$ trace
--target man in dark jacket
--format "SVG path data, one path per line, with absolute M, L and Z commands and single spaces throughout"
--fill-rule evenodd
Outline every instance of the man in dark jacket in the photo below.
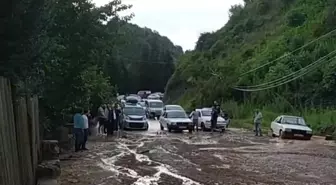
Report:
M 220 116 L 221 110 L 219 104 L 215 101 L 214 100 L 214 104 L 212 108 L 211 119 L 211 132 L 212 134 L 217 127 L 217 121 L 219 114 Z
M 112 122 L 113 130 L 118 131 L 118 128 L 120 120 L 120 110 L 117 103 L 115 103 L 113 108 L 111 110 L 111 118 Z

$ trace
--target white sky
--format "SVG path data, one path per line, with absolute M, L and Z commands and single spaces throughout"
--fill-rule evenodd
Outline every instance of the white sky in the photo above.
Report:
M 146 27 L 158 31 L 161 35 L 166 36 L 175 44 L 182 46 L 184 50 L 193 49 L 200 33 L 215 31 L 224 26 L 228 19 L 228 11 L 232 4 L 243 4 L 243 0 L 123 0 L 123 4 L 132 4 L 133 6 L 129 12 L 133 12 L 136 16 L 130 21 L 142 27 Z M 95 4 L 99 6 L 107 3 L 110 0 L 92 0 Z

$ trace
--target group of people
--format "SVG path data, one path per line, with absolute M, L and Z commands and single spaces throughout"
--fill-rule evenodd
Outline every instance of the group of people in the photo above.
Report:
M 103 129 L 103 134 L 107 134 L 107 136 L 113 135 L 114 131 L 118 131 L 119 129 L 123 129 L 123 127 L 120 117 L 121 119 L 121 110 L 120 106 L 116 103 L 112 106 L 111 104 L 103 104 L 98 108 L 98 112 L 97 114 L 99 122 L 98 132 L 101 133 Z

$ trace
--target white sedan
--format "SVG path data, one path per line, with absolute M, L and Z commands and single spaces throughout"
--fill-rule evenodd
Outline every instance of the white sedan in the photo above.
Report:
M 198 125 L 203 131 L 211 129 L 211 115 L 212 109 L 210 108 L 203 108 L 201 109 L 197 109 L 190 114 L 189 117 L 191 118 L 194 112 L 195 112 L 199 115 L 198 120 Z M 218 115 L 217 122 L 217 129 L 222 129 L 223 131 L 225 130 L 227 126 L 227 122 L 223 117 L 219 116 Z
M 304 119 L 302 117 L 283 115 L 282 115 L 278 117 L 271 123 L 271 126 L 272 136 L 278 136 L 282 138 L 295 137 L 302 137 L 307 140 L 310 140 L 312 136 L 312 129 L 307 126 Z
M 159 121 L 161 129 L 162 130 L 164 130 L 166 127 L 170 133 L 171 131 L 172 130 L 187 130 L 191 133 L 193 130 L 193 124 L 191 120 L 190 120 L 184 110 L 169 110 L 164 112 Z

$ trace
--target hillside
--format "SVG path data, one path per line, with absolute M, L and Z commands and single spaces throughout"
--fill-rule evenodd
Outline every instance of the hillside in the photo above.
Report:
M 133 24 L 127 23 L 119 28 L 120 41 L 116 45 L 114 58 L 116 62 L 123 66 L 123 69 L 126 70 L 126 74 L 119 74 L 114 70 L 106 71 L 117 86 L 120 93 L 131 92 L 137 92 L 138 90 L 149 89 L 153 91 L 158 91 L 163 92 L 166 84 L 168 80 L 174 71 L 175 63 L 177 59 L 184 53 L 180 46 L 175 46 L 167 37 L 159 35 L 159 33 L 148 28 L 142 28 Z
M 235 85 L 244 86 L 262 84 L 289 74 L 317 60 L 335 49 L 335 33 L 289 55 L 271 64 L 243 76 L 241 74 L 276 59 L 325 34 L 336 28 L 336 18 L 335 1 L 329 0 L 322 1 L 310 0 L 245 0 L 245 6 L 237 5 L 230 8 L 230 18 L 224 27 L 214 32 L 201 34 L 194 50 L 187 53 L 181 57 L 175 72 L 170 79 L 166 87 L 166 101 L 171 102 L 179 102 L 189 109 L 200 106 L 208 106 L 215 100 L 221 100 L 223 108 L 228 110 L 232 116 L 238 119 L 251 120 L 252 113 L 254 108 L 263 108 L 267 119 L 266 124 L 277 115 L 281 113 L 287 113 L 304 115 L 315 128 L 322 132 L 329 129 L 336 119 L 334 112 L 326 113 L 327 109 L 335 106 L 335 87 L 336 77 L 334 72 L 336 67 L 336 60 L 330 61 L 320 66 L 312 72 L 292 82 L 278 87 L 256 92 L 243 92 L 232 89 Z M 316 112 L 315 108 L 320 108 Z

